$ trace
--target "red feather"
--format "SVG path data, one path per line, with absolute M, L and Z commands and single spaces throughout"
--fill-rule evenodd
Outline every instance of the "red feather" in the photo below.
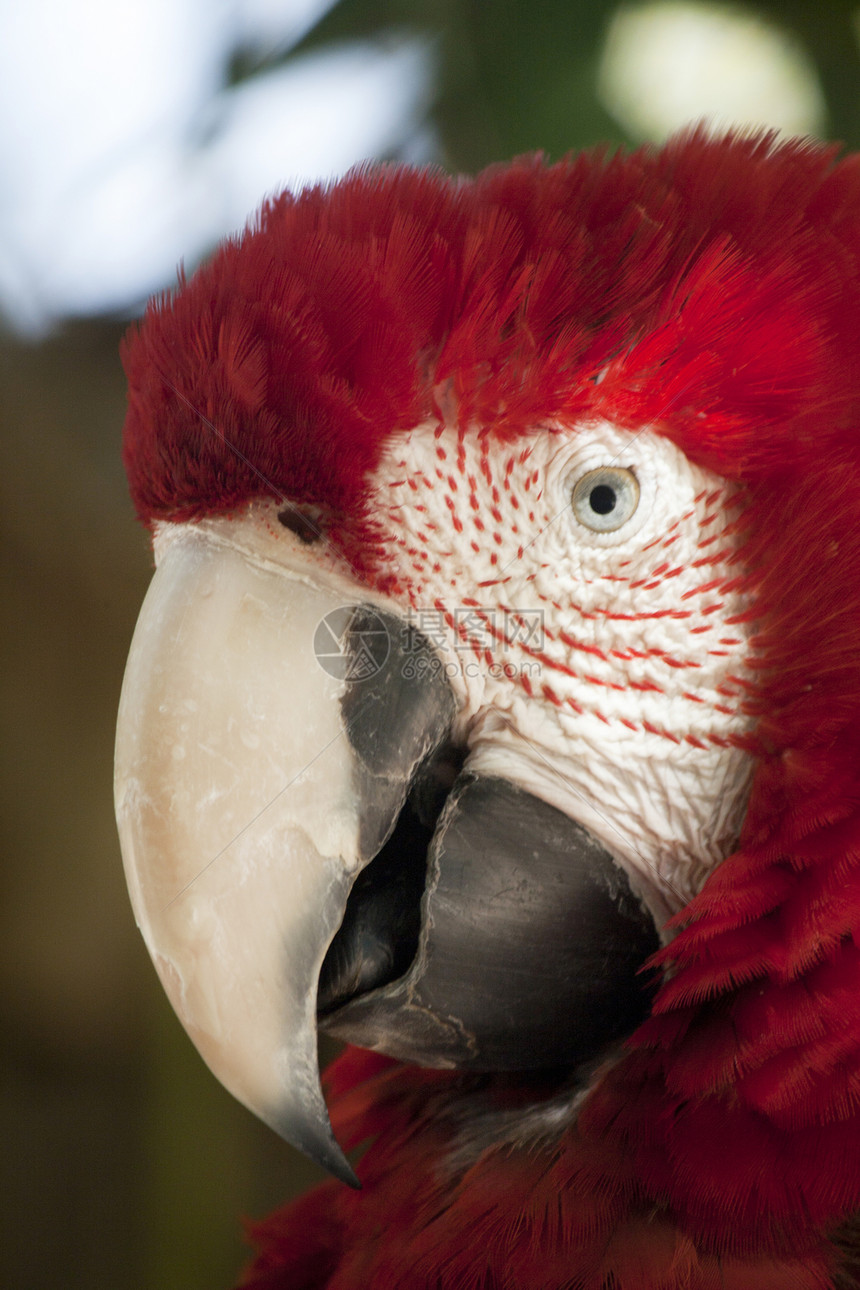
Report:
M 461 422 L 510 431 L 590 413 L 628 424 L 654 423 L 694 458 L 735 479 L 804 464 L 840 441 L 857 410 L 860 318 L 857 228 L 860 174 L 856 157 L 834 165 L 833 151 L 805 143 L 774 144 L 769 137 L 714 140 L 697 133 L 626 157 L 592 153 L 551 166 L 530 158 L 457 182 L 434 172 L 382 167 L 361 168 L 335 186 L 275 197 L 242 239 L 228 241 L 191 280 L 153 304 L 124 349 L 131 393 L 124 451 L 133 497 L 145 521 L 229 510 L 261 492 L 311 499 L 354 514 L 365 478 L 388 436 L 454 405 Z

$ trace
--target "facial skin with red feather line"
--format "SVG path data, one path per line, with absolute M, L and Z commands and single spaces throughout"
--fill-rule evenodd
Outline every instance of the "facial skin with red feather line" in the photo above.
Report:
M 619 858 L 661 923 L 689 899 L 738 837 L 751 764 L 738 744 L 751 723 L 743 712 L 748 625 L 743 621 L 742 494 L 724 480 L 686 460 L 678 449 L 646 427 L 634 433 L 599 423 L 570 429 L 541 429 L 503 446 L 486 437 L 435 427 L 422 427 L 394 440 L 373 483 L 370 502 L 390 554 L 385 564 L 414 610 L 438 606 L 448 629 L 445 658 L 463 700 L 459 720 L 475 768 L 515 775 L 519 783 L 586 823 Z M 600 488 L 608 490 L 605 515 L 593 508 Z

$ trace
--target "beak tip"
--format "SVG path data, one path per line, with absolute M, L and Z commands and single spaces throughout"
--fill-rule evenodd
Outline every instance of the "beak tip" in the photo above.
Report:
M 361 1184 L 352 1167 L 340 1147 L 332 1137 L 330 1142 L 321 1150 L 306 1152 L 334 1177 L 355 1190 L 361 1190 Z
M 322 1114 L 317 1106 L 293 1107 L 274 1114 L 261 1116 L 278 1135 L 303 1154 L 317 1163 L 335 1178 L 357 1190 L 361 1190 L 361 1184 L 333 1133 L 323 1104 Z
M 356 1190 L 361 1190 L 361 1183 L 339 1145 L 331 1134 L 327 1135 L 327 1139 L 321 1136 L 314 1135 L 314 1140 L 310 1142 L 306 1140 L 300 1141 L 296 1133 L 282 1134 L 305 1155 L 312 1159 L 336 1179 Z

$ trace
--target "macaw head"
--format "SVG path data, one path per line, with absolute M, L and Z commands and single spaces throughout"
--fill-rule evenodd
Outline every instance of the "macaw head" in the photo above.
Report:
M 691 1132 L 662 1125 L 670 1163 L 647 1166 L 678 1205 L 704 1212 L 710 1180 L 694 1118 L 724 1108 L 707 1132 L 826 1132 L 830 1151 L 848 1150 L 860 1069 L 857 941 L 860 756 L 860 168 L 813 144 L 695 133 L 625 156 L 591 153 L 552 165 L 526 158 L 465 181 L 403 168 L 360 168 L 338 183 L 267 201 L 255 223 L 149 309 L 124 348 L 130 389 L 124 455 L 135 506 L 153 533 L 157 568 L 132 646 L 118 726 L 117 805 L 124 858 L 138 922 L 173 1005 L 210 1067 L 252 1110 L 345 1178 L 352 1174 L 329 1129 L 317 1073 L 316 1028 L 419 1065 L 486 1070 L 599 1072 L 594 1114 L 637 1141 L 632 1108 L 607 1110 L 599 1095 L 632 1060 L 675 1099 Z M 802 1204 L 834 1213 L 836 1189 L 818 1182 Z M 780 1185 L 805 1187 L 801 1152 Z

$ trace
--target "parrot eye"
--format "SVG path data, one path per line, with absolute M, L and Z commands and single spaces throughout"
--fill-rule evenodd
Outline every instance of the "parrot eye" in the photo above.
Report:
M 623 526 L 634 514 L 639 503 L 640 491 L 636 477 L 630 469 L 606 466 L 589 471 L 574 483 L 571 498 L 572 509 L 578 521 L 591 531 L 599 533 L 614 531 Z

